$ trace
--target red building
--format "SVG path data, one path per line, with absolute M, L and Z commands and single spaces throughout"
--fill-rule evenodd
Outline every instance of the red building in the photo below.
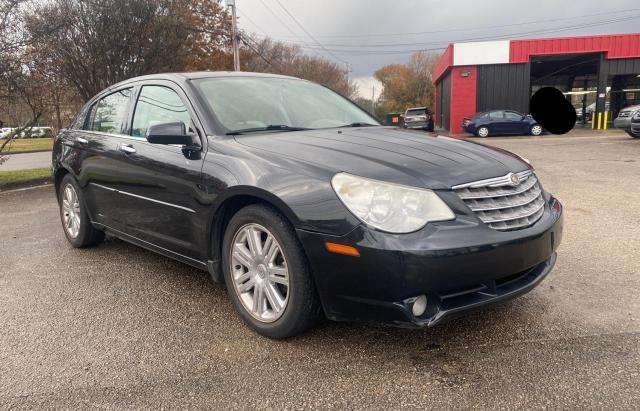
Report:
M 450 44 L 441 57 L 434 70 L 433 76 L 436 89 L 436 125 L 455 133 L 460 133 L 463 117 L 487 110 L 506 109 L 529 113 L 529 97 L 541 87 L 552 86 L 561 89 L 587 122 L 592 113 L 606 113 L 611 120 L 621 108 L 634 104 L 640 104 L 640 34 L 609 35 L 521 40 L 506 40 Z

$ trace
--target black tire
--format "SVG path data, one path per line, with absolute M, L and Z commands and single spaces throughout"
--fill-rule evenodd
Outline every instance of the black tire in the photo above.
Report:
M 223 272 L 228 293 L 236 310 L 248 326 L 261 335 L 276 339 L 291 337 L 302 333 L 314 326 L 322 317 L 321 306 L 306 256 L 293 228 L 286 218 L 273 208 L 265 205 L 250 205 L 237 212 L 230 220 L 225 231 L 222 252 Z M 244 306 L 236 290 L 231 271 L 231 257 L 232 243 L 236 233 L 249 224 L 257 224 L 269 230 L 281 246 L 289 274 L 288 301 L 281 316 L 273 322 L 263 322 L 253 317 Z
M 64 233 L 66 238 L 73 247 L 78 248 L 90 247 L 97 245 L 103 241 L 105 237 L 105 233 L 97 229 L 91 224 L 84 199 L 83 194 L 81 189 L 72 175 L 68 174 L 63 177 L 58 190 L 58 196 L 60 215 Z M 63 206 L 64 193 L 68 185 L 72 187 L 77 196 L 79 204 L 79 212 L 80 222 L 77 234 L 74 238 L 65 227 L 65 212 Z
M 426 131 L 431 132 L 435 131 L 434 130 L 434 124 L 433 120 L 429 120 L 427 124 Z
M 627 134 L 631 137 L 636 139 L 640 138 L 640 132 L 635 134 L 630 130 L 625 130 Z
M 490 131 L 488 127 L 484 126 L 480 127 L 476 130 L 476 136 L 481 137 L 487 137 L 490 135 Z M 485 135 L 483 130 L 486 130 L 486 134 Z

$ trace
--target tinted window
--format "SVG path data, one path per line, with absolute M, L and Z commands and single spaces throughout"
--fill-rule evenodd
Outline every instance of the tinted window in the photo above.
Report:
M 419 109 L 417 110 L 407 110 L 406 116 L 423 116 L 426 114 L 426 110 L 424 109 Z
M 504 117 L 503 112 L 501 111 L 494 111 L 489 113 L 489 117 L 492 119 L 503 119 Z
M 507 119 L 514 120 L 521 120 L 523 116 L 521 114 L 514 112 L 505 112 L 505 116 Z
M 161 86 L 144 86 L 141 91 L 135 110 L 133 121 L 132 136 L 144 138 L 150 126 L 155 124 L 181 121 L 189 128 L 191 120 L 189 113 L 186 107 L 180 97 L 176 92 L 169 88 Z
M 100 100 L 94 107 L 92 111 L 95 111 L 90 129 L 95 131 L 118 134 L 122 132 L 123 125 L 126 121 L 129 105 L 131 93 L 131 89 L 124 89 L 109 95 Z

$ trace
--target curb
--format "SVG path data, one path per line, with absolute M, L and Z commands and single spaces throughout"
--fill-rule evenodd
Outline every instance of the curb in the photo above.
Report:
M 52 150 L 27 150 L 25 151 L 15 151 L 3 152 L 2 154 L 3 156 L 7 156 L 21 154 L 37 153 L 48 152 L 52 152 Z
M 29 188 L 40 186 L 49 185 L 53 182 L 51 177 L 47 177 L 43 178 L 39 178 L 27 180 L 19 181 L 8 183 L 0 184 L 0 193 L 3 193 L 20 189 Z

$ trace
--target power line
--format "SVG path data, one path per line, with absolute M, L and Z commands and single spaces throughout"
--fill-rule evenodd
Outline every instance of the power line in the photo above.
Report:
M 534 24 L 554 22 L 572 20 L 576 20 L 584 18 L 632 12 L 640 11 L 640 8 L 633 8 L 635 9 L 630 9 L 611 11 L 561 18 L 527 21 L 516 23 L 504 24 L 489 26 L 482 26 L 459 28 L 441 30 L 414 32 L 391 33 L 371 34 L 335 35 L 318 35 L 315 37 L 324 38 L 360 38 L 383 37 L 410 36 L 429 34 L 434 34 L 456 32 L 474 31 L 498 28 L 518 26 Z
M 361 49 L 337 48 L 327 48 L 323 46 L 321 50 L 329 50 L 335 53 L 339 53 L 353 55 L 377 55 L 400 54 L 406 54 L 421 51 L 431 51 L 444 49 L 449 42 L 469 42 L 487 40 L 494 40 L 514 38 L 540 34 L 544 34 L 567 31 L 577 29 L 606 25 L 626 21 L 638 19 L 640 15 L 634 15 L 632 16 L 613 18 L 612 19 L 561 27 L 552 29 L 545 29 L 521 32 L 510 33 L 499 35 L 474 37 L 447 41 L 412 43 L 393 43 L 382 45 L 340 45 L 340 47 L 358 47 Z M 406 50 L 381 50 L 375 48 L 379 47 L 425 46 L 432 45 L 444 45 L 444 46 L 430 48 L 426 47 L 417 48 Z M 286 43 L 298 45 L 301 48 L 318 50 L 319 48 L 308 43 L 301 43 L 279 40 Z
M 284 73 L 284 69 L 280 65 L 276 65 L 268 58 L 255 47 L 251 44 L 253 40 L 243 34 L 240 34 L 240 40 L 263 60 L 273 68 L 277 70 L 281 73 Z
M 285 12 L 306 34 L 310 38 L 327 53 L 348 66 L 349 64 L 347 61 L 339 57 L 326 48 L 298 21 L 283 5 L 280 0 L 275 0 L 278 4 Z

